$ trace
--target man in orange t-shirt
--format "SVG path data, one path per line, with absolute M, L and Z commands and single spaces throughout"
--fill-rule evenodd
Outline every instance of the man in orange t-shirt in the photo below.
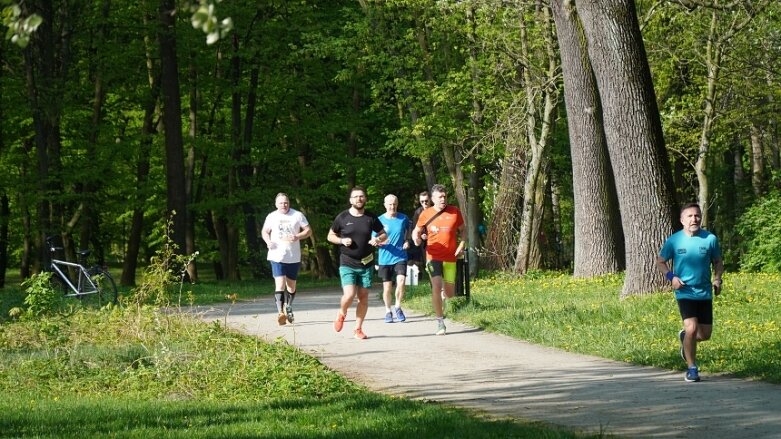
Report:
M 431 190 L 431 199 L 433 206 L 426 209 L 420 214 L 412 234 L 413 243 L 419 246 L 424 239 L 427 243 L 426 248 L 426 266 L 431 280 L 432 292 L 432 304 L 436 314 L 438 325 L 436 335 L 446 335 L 446 329 L 444 322 L 443 299 L 441 294 L 444 285 L 445 298 L 452 298 L 455 293 L 456 267 L 456 259 L 466 250 L 466 230 L 462 214 L 458 208 L 447 204 L 447 193 L 445 187 L 440 184 L 435 184 Z

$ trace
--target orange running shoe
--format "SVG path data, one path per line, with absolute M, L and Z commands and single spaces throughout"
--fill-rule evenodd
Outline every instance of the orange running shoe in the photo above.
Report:
M 354 332 L 354 337 L 359 340 L 368 339 L 368 336 L 363 332 L 361 328 L 357 328 Z
M 333 327 L 336 332 L 340 332 L 342 330 L 343 326 L 346 316 L 338 312 L 337 317 L 334 321 L 333 323 Z
M 281 326 L 285 325 L 287 320 L 285 313 L 279 313 L 278 318 L 278 324 Z

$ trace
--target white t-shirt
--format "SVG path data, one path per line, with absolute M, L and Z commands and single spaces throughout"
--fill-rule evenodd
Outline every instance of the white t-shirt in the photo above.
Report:
M 270 236 L 270 240 L 277 245 L 275 249 L 269 249 L 268 253 L 267 260 L 275 262 L 288 263 L 296 263 L 301 261 L 301 256 L 300 241 L 296 241 L 290 242 L 284 238 L 298 233 L 310 224 L 302 213 L 294 209 L 290 208 L 286 214 L 284 214 L 276 210 L 268 214 L 263 225 L 263 231 L 271 229 Z

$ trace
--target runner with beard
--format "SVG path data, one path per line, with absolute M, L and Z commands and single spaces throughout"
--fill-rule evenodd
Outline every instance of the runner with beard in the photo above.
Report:
M 382 224 L 376 215 L 364 211 L 367 198 L 365 190 L 361 187 L 354 187 L 350 192 L 350 208 L 340 213 L 335 219 L 329 231 L 327 239 L 331 243 L 339 246 L 340 254 L 340 274 L 343 291 L 339 311 L 333 324 L 334 330 L 339 333 L 342 329 L 349 308 L 357 296 L 358 302 L 356 309 L 356 322 L 353 336 L 357 339 L 364 339 L 368 338 L 361 328 L 368 310 L 368 298 L 372 280 L 374 260 L 374 248 L 382 244 L 387 237 Z M 373 231 L 377 236 L 372 236 Z

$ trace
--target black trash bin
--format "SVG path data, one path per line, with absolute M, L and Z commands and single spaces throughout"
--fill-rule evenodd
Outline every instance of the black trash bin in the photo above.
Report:
M 469 300 L 470 298 L 470 288 L 469 265 L 468 252 L 465 251 L 456 261 L 456 275 L 455 296 L 462 296 Z

